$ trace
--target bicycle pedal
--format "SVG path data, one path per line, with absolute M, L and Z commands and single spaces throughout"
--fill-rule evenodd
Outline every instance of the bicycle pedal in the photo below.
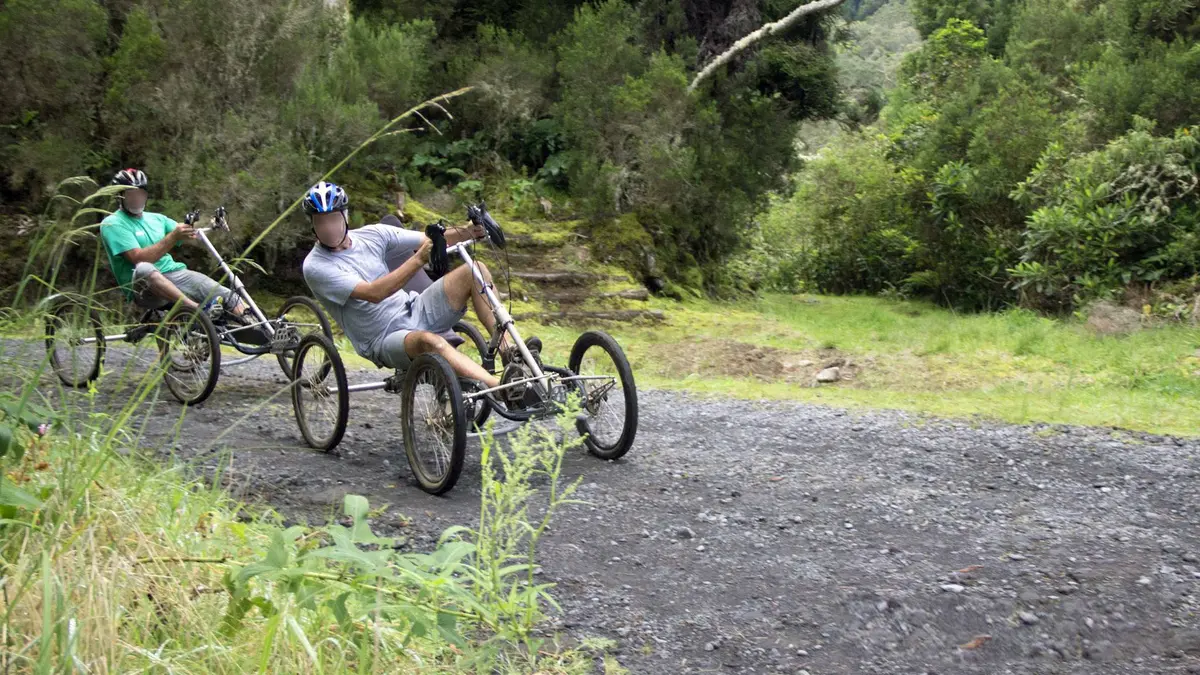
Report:
M 157 326 L 142 324 L 134 327 L 126 332 L 125 341 L 131 344 L 135 344 L 143 339 L 154 330 Z
M 521 402 L 522 407 L 527 409 L 537 407 L 543 403 L 542 399 L 533 386 L 527 386 L 522 397 Z
M 397 394 L 401 393 L 403 389 L 404 373 L 397 369 L 393 374 L 385 379 L 384 391 L 388 393 Z

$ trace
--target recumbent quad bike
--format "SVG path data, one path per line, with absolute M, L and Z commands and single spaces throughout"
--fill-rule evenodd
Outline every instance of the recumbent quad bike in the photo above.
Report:
M 181 306 L 145 310 L 134 324 L 124 326 L 124 332 L 106 335 L 101 315 L 89 298 L 65 294 L 52 295 L 42 302 L 45 314 L 45 343 L 52 368 L 65 385 L 77 388 L 86 386 L 100 375 L 108 342 L 123 341 L 134 344 L 151 335 L 157 339 L 160 363 L 165 369 L 163 378 L 171 394 L 182 403 L 195 406 L 207 399 L 215 387 L 222 364 L 221 347 L 227 345 L 243 355 L 222 365 L 227 367 L 248 362 L 268 354 L 275 355 L 285 375 L 290 379 L 296 351 L 304 334 L 318 334 L 332 341 L 332 330 L 328 318 L 314 300 L 300 295 L 286 300 L 275 318 L 269 320 L 255 302 L 241 280 L 231 269 L 207 236 L 211 231 L 229 231 L 225 207 L 218 207 L 208 227 L 196 228 L 197 237 L 215 259 L 229 282 L 229 287 L 242 300 L 248 311 L 248 322 L 244 325 L 226 321 L 220 309 L 193 309 Z M 192 226 L 200 216 L 196 210 L 185 216 L 185 223 Z
M 501 250 L 505 244 L 504 233 L 482 203 L 468 208 L 468 219 L 485 230 L 486 237 L 447 247 L 441 222 L 425 228 L 433 243 L 432 276 L 448 272 L 450 256 L 458 256 L 470 269 L 496 319 L 496 333 L 487 341 L 471 326 L 484 369 L 494 373 L 502 336 L 506 334 L 517 351 L 503 368 L 498 387 L 488 388 L 473 380 L 460 380 L 445 359 L 435 354 L 422 354 L 403 373 L 399 370 L 383 381 L 349 385 L 344 365 L 333 343 L 323 334 L 304 335 L 296 352 L 292 384 L 292 402 L 301 433 L 310 446 L 327 451 L 334 449 L 343 437 L 349 416 L 349 393 L 380 390 L 401 396 L 402 436 L 408 463 L 420 487 L 429 494 L 442 494 L 453 488 L 463 467 L 468 427 L 481 428 L 492 412 L 518 423 L 556 416 L 576 397 L 581 409 L 575 424 L 591 454 L 608 461 L 626 455 L 636 437 L 638 414 L 636 384 L 627 358 L 616 340 L 602 331 L 587 331 L 575 341 L 566 368 L 543 365 L 538 351 L 531 351 L 490 283 L 486 282 L 470 252 L 473 245 L 481 242 Z

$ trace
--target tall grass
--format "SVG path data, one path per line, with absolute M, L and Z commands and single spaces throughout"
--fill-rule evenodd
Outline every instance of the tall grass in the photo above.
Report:
M 592 659 L 585 653 L 561 650 L 537 637 L 535 629 L 553 603 L 549 585 L 535 580 L 536 544 L 556 509 L 569 502 L 574 486 L 561 484 L 562 455 L 573 446 L 569 414 L 553 429 L 526 429 L 504 448 L 486 435 L 479 526 L 449 528 L 433 552 L 401 552 L 399 542 L 372 531 L 366 498 L 346 495 L 341 521 L 318 527 L 284 527 L 282 517 L 268 509 L 247 521 L 254 508 L 236 501 L 221 489 L 221 476 L 199 476 L 180 465 L 162 466 L 139 417 L 170 415 L 180 438 L 186 437 L 186 409 L 159 400 L 164 369 L 145 349 L 118 348 L 123 366 L 111 351 L 99 378 L 82 390 L 67 390 L 52 373 L 42 347 L 48 295 L 98 311 L 109 328 L 131 319 L 111 285 L 94 226 L 78 225 L 81 217 L 106 213 L 95 205 L 120 189 L 109 187 L 80 198 L 62 196 L 53 207 L 75 210 L 43 230 L 21 283 L 11 291 L 12 307 L 0 319 L 0 405 L 0 672 L 241 673 L 586 672 Z M 390 122 L 355 152 L 402 122 L 460 91 L 413 108 Z M 528 515 L 536 481 L 552 486 L 537 518 Z M 86 187 L 87 181 L 75 179 L 63 183 L 64 192 Z M 88 260 L 87 269 L 71 269 L 76 260 Z M 247 402 L 251 412 L 268 402 Z
M 160 466 L 127 428 L 130 410 L 105 411 L 97 392 L 44 394 L 46 380 L 27 361 L 5 355 L 0 366 L 28 383 L 8 403 L 1 424 L 14 431 L 12 443 L 23 451 L 0 458 L 7 484 L 23 496 L 0 505 L 1 671 L 42 673 L 449 672 L 583 672 L 588 664 L 581 655 L 556 651 L 533 636 L 551 600 L 549 588 L 534 578 L 536 543 L 556 509 L 567 502 L 575 484 L 561 484 L 562 454 L 572 447 L 569 415 L 560 420 L 559 429 L 526 429 L 505 449 L 486 437 L 479 527 L 447 529 L 437 549 L 428 553 L 400 553 L 396 541 L 371 531 L 367 500 L 351 494 L 345 498 L 342 522 L 318 527 L 284 527 L 280 516 L 268 511 L 246 523 L 249 508 L 221 491 L 219 475 L 208 482 L 189 476 L 184 466 Z M 551 485 L 542 515 L 531 524 L 528 509 L 536 481 Z

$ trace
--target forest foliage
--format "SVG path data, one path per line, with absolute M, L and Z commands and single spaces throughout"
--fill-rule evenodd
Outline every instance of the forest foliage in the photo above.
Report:
M 963 309 L 989 309 L 1017 304 L 1054 313 L 1074 310 L 1096 299 L 1191 298 L 1200 290 L 1197 125 L 1200 121 L 1200 2 L 1178 0 L 910 0 L 913 20 L 925 41 L 904 58 L 877 120 L 842 134 L 794 178 L 791 194 L 778 200 L 761 220 L 755 249 L 738 262 L 749 285 L 831 292 L 883 292 L 928 298 Z
M 593 242 L 618 241 L 624 263 L 635 267 L 654 256 L 662 272 L 680 285 L 720 292 L 768 289 L 902 294 L 971 310 L 1020 305 L 1052 312 L 1071 311 L 1095 299 L 1158 291 L 1184 298 L 1198 291 L 1196 124 L 1200 123 L 1200 4 L 1192 0 L 850 0 L 754 47 L 693 93 L 686 91 L 694 74 L 738 38 L 799 6 L 797 1 L 621 0 L 586 2 L 355 0 L 350 2 L 10 0 L 0 14 L 0 51 L 10 67 L 0 71 L 0 215 L 42 214 L 60 179 L 84 173 L 103 182 L 117 167 L 140 165 L 153 177 L 153 207 L 171 213 L 224 203 L 243 242 L 276 217 L 305 186 L 390 118 L 414 103 L 467 84 L 476 87 L 444 116 L 373 144 L 334 178 L 350 187 L 358 223 L 390 211 L 397 191 L 431 199 L 450 212 L 464 200 L 485 197 L 499 208 L 533 217 L 547 198 L 556 217 L 580 218 Z M 260 253 L 268 270 L 291 266 L 310 235 L 299 217 L 271 233 Z
M 225 204 L 243 241 L 276 217 L 307 185 L 394 115 L 430 97 L 468 85 L 476 88 L 425 127 L 378 141 L 333 179 L 348 185 L 358 219 L 381 217 L 400 190 L 421 197 L 436 194 L 444 203 L 483 196 L 511 207 L 536 208 L 539 197 L 560 205 L 554 212 L 584 218 L 598 238 L 618 219 L 643 231 L 633 239 L 650 242 L 664 273 L 713 284 L 720 264 L 740 246 L 751 217 L 797 166 L 791 140 L 800 121 L 834 114 L 840 99 L 829 42 L 836 11 L 812 17 L 744 55 L 693 94 L 686 85 L 697 70 L 747 32 L 787 14 L 798 1 L 768 0 L 757 4 L 654 0 L 582 2 L 370 0 L 334 1 L 9 0 L 0 13 L 0 55 L 9 66 L 0 72 L 0 196 L 7 214 L 42 214 L 60 179 L 89 174 L 102 184 L 119 168 L 138 165 L 152 177 L 152 208 L 179 216 L 185 209 Z M 308 228 L 299 219 L 271 234 L 263 250 L 268 268 L 309 238 Z

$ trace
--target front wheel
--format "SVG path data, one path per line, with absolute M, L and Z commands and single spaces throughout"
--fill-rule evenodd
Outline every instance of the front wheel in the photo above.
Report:
M 75 388 L 84 387 L 98 377 L 102 366 L 106 347 L 101 320 L 98 313 L 79 303 L 67 302 L 54 309 L 45 319 L 45 344 L 52 369 L 65 385 Z
M 463 404 L 462 393 L 458 378 L 444 358 L 435 354 L 423 354 L 413 361 L 405 374 L 402 391 L 402 430 L 405 450 L 410 467 L 422 490 L 435 495 L 443 494 L 453 488 L 461 472 L 465 455 L 467 424 Z
M 221 356 L 219 339 L 215 327 L 207 314 L 198 309 L 177 306 L 158 326 L 155 333 L 159 342 L 160 360 L 164 367 L 164 379 L 168 389 L 177 400 L 186 405 L 195 405 L 201 403 L 211 395 L 219 376 Z
M 332 344 L 334 339 L 330 322 L 317 302 L 305 296 L 296 296 L 284 301 L 275 321 L 275 329 L 277 333 L 274 339 L 285 346 L 277 355 L 278 362 L 284 374 L 288 379 L 292 379 L 292 368 L 301 339 L 310 334 L 324 335 Z
M 328 452 L 339 444 L 345 432 L 348 420 L 349 394 L 345 368 L 333 343 L 323 335 L 314 333 L 303 337 L 295 353 L 292 380 L 292 401 L 295 414 L 302 436 L 311 447 Z
M 631 368 L 623 351 L 614 338 L 601 331 L 590 331 L 582 334 L 574 344 L 569 360 L 569 370 L 578 376 L 572 389 L 579 393 L 583 409 L 576 425 L 590 452 L 600 458 L 610 460 L 620 458 L 628 452 L 636 436 L 638 417 L 637 391 Z

